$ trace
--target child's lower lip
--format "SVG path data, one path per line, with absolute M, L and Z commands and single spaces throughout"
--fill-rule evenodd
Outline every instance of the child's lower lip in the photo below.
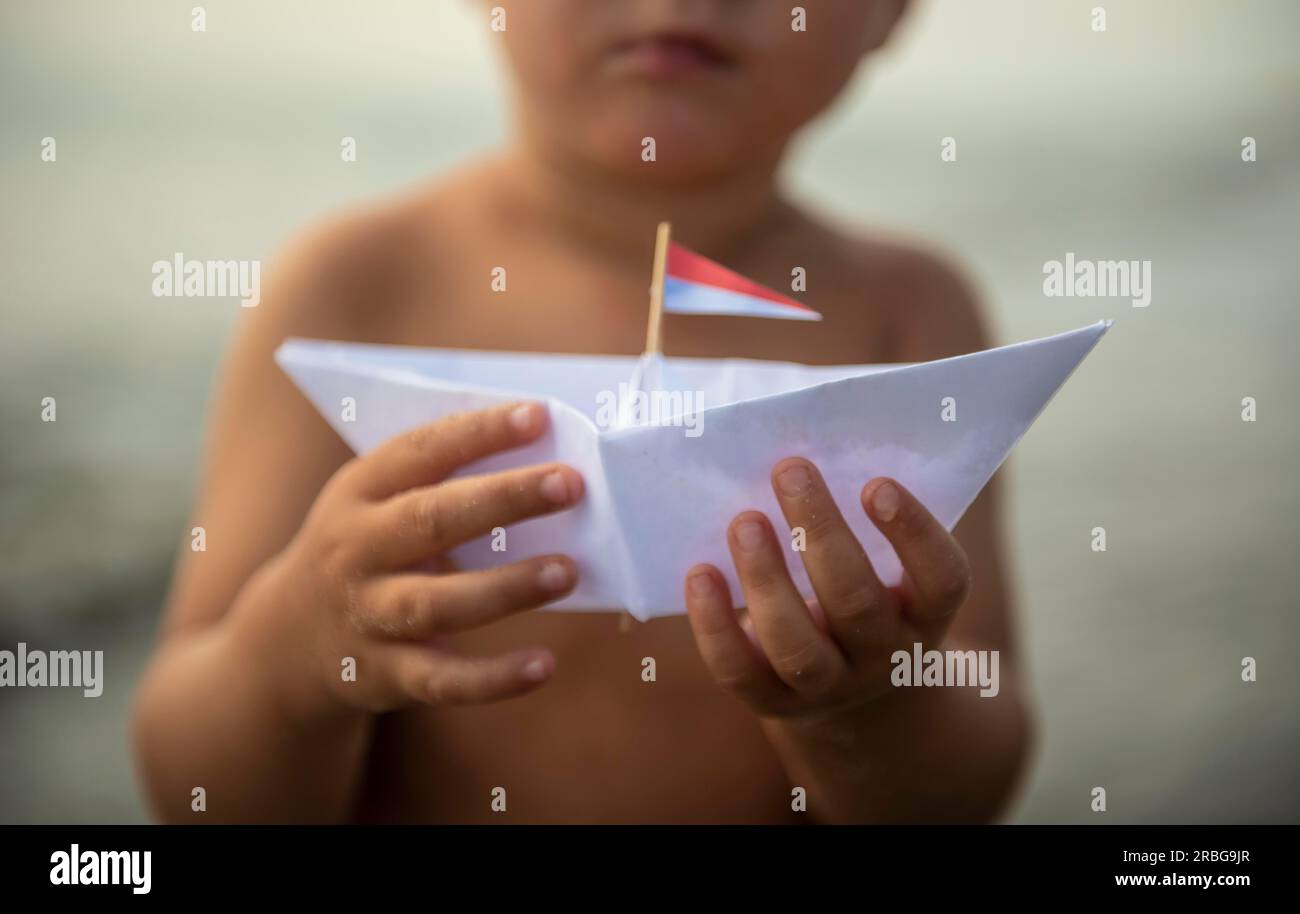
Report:
M 719 52 L 700 42 L 673 38 L 647 38 L 623 45 L 613 50 L 613 63 L 619 71 L 655 78 L 670 78 L 726 69 L 731 63 Z

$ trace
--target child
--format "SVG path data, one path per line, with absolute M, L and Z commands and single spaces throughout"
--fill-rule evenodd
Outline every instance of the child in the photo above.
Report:
M 970 508 L 954 540 L 902 486 L 863 469 L 862 505 L 834 505 L 810 461 L 795 453 L 772 468 L 782 519 L 744 511 L 727 534 L 744 593 L 729 593 L 717 569 L 699 565 L 682 582 L 690 614 L 620 630 L 619 613 L 565 614 L 530 611 L 569 592 L 582 568 L 568 555 L 521 557 L 492 571 L 461 573 L 440 557 L 453 546 L 530 516 L 567 509 L 584 497 L 580 475 L 558 464 L 447 480 L 455 468 L 545 434 L 546 412 L 534 403 L 462 415 L 404 435 L 356 459 L 271 360 L 288 335 L 472 349 L 635 354 L 641 350 L 655 224 L 671 219 L 677 241 L 778 289 L 804 266 L 820 324 L 723 317 L 665 317 L 665 344 L 671 355 L 762 358 L 832 364 L 931 360 L 987 347 L 970 294 L 944 263 L 902 244 L 836 232 L 782 197 L 776 174 L 792 136 L 836 98 L 864 55 L 881 46 L 901 15 L 905 0 L 805 2 L 806 32 L 789 5 L 771 0 L 557 0 L 509 4 L 501 42 L 515 78 L 517 129 L 507 149 L 439 182 L 319 230 L 283 256 L 258 308 L 242 319 L 219 387 L 194 522 L 207 528 L 207 552 L 182 551 L 158 649 L 137 696 L 134 732 L 144 782 L 156 813 L 166 821 L 680 822 L 990 820 L 1005 806 L 1027 753 L 1030 731 L 991 489 Z M 998 696 L 981 699 L 976 688 L 892 688 L 890 655 L 913 645 L 1001 651 Z M 893 545 L 909 574 L 901 588 L 882 588 L 839 512 L 865 510 Z M 791 584 L 783 559 L 791 526 L 807 529 L 805 563 L 819 599 L 807 605 Z M 642 657 L 656 658 L 657 682 L 641 681 Z M 507 292 L 490 288 L 495 266 L 507 267 Z M 191 811 L 195 787 L 206 791 L 206 813 Z

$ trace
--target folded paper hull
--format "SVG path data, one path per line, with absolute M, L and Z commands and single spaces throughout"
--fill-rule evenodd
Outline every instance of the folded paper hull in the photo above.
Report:
M 490 535 L 458 548 L 453 555 L 462 567 L 481 568 L 544 552 L 566 552 L 578 560 L 583 576 L 575 593 L 552 609 L 628 610 L 641 619 L 684 612 L 683 577 L 690 565 L 709 561 L 724 571 L 737 598 L 741 595 L 726 548 L 725 531 L 730 519 L 745 509 L 760 509 L 780 525 L 781 515 L 770 486 L 770 469 L 780 458 L 797 455 L 814 460 L 885 583 L 896 583 L 902 574 L 895 555 L 864 515 L 857 496 L 868 479 L 882 475 L 895 477 L 914 493 L 951 529 L 1046 404 L 1110 326 L 1104 322 L 1063 334 L 940 361 L 903 366 L 811 366 L 744 360 L 664 359 L 660 371 L 663 389 L 695 393 L 694 435 L 683 423 L 604 430 L 596 426 L 600 393 L 617 390 L 635 373 L 637 358 L 474 352 L 289 339 L 277 352 L 277 361 L 348 444 L 361 454 L 400 432 L 454 413 L 524 398 L 547 402 L 553 427 L 540 442 L 464 468 L 474 473 L 557 460 L 575 466 L 588 482 L 584 503 L 571 511 L 514 525 L 507 530 L 505 552 L 494 552 Z M 801 590 L 812 595 L 797 554 L 791 549 L 788 563 Z M 341 403 L 350 396 L 356 416 L 345 422 Z

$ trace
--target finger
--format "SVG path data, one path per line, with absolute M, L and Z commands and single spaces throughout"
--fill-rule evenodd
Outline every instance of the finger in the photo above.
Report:
M 782 681 L 798 691 L 811 695 L 824 694 L 845 670 L 845 659 L 838 649 L 816 626 L 803 598 L 793 584 L 776 538 L 765 516 L 751 510 L 736 517 L 730 527 L 728 537 L 731 553 L 746 599 L 749 614 L 770 664 Z
M 709 565 L 697 565 L 687 573 L 685 588 L 686 606 L 698 649 L 705 665 L 718 683 L 744 700 L 759 707 L 767 707 L 788 690 L 775 674 L 739 622 L 726 581 L 717 569 Z
M 464 705 L 498 701 L 526 693 L 546 682 L 555 672 L 555 657 L 545 649 L 530 649 L 492 657 L 470 658 L 407 644 L 385 644 L 376 653 L 377 662 L 383 665 L 396 692 L 411 701 L 434 705 Z
M 406 491 L 369 510 L 362 524 L 362 534 L 371 547 L 375 563 L 383 567 L 403 567 L 522 520 L 570 507 L 583 496 L 583 478 L 573 469 L 561 464 L 543 464 L 485 475 L 457 478 L 440 484 Z
M 861 499 L 865 510 L 893 547 L 906 573 L 904 588 L 907 614 L 918 621 L 931 621 L 943 619 L 953 614 L 965 600 L 970 586 L 970 569 L 965 552 L 953 537 L 910 492 L 893 480 L 877 477 L 862 490 Z
M 869 654 L 886 640 L 895 609 L 892 597 L 879 579 L 864 550 L 836 504 L 821 474 L 813 464 L 801 458 L 787 458 L 773 467 L 772 485 L 785 518 L 792 528 L 803 528 L 805 549 L 801 556 L 829 628 L 837 642 L 851 658 Z
M 366 584 L 359 597 L 366 630 L 393 637 L 423 639 L 477 628 L 513 614 L 534 608 L 557 599 L 572 591 L 578 579 L 577 567 L 571 558 L 563 555 L 550 555 L 523 560 L 487 570 L 441 575 L 408 573 L 382 576 Z
M 549 416 L 545 406 L 535 403 L 510 403 L 490 408 L 457 414 L 416 428 L 390 439 L 356 462 L 349 471 L 350 481 L 364 497 L 380 499 L 417 486 L 425 486 L 442 480 L 459 468 L 497 452 L 521 446 L 537 439 L 546 428 Z

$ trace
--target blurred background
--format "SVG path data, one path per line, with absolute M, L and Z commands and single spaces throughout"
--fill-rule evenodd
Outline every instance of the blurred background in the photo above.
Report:
M 1116 326 L 1033 428 L 1009 462 L 1013 556 L 1043 733 L 1036 760 L 1012 822 L 1300 822 L 1300 585 L 1296 403 L 1300 233 L 1300 5 L 1288 0 L 919 0 L 896 43 L 867 66 L 850 94 L 805 137 L 787 177 L 808 198 L 844 220 L 920 236 L 956 254 L 980 288 L 998 342 L 1018 341 L 1114 317 Z M 0 11 L 0 232 L 0 647 L 105 650 L 106 687 L 97 701 L 70 689 L 0 689 L 0 822 L 125 822 L 146 820 L 133 779 L 125 725 L 130 693 L 150 647 L 174 549 L 188 541 L 186 520 L 213 377 L 238 301 L 152 297 L 150 264 L 177 251 L 198 259 L 266 259 L 292 230 L 350 202 L 401 189 L 501 141 L 508 127 L 505 97 L 482 8 L 469 0 L 306 0 L 207 2 L 207 32 L 190 31 L 192 1 L 24 2 Z M 1143 311 L 1122 300 L 1044 297 L 1041 267 L 1070 250 L 1080 258 L 1152 260 L 1153 300 Z M 1107 787 L 1109 812 L 1090 813 L 1090 789 Z M 341 137 L 357 137 L 358 162 L 340 162 Z M 958 162 L 940 162 L 940 139 L 957 138 Z M 57 398 L 58 422 L 39 421 L 44 396 Z M 1240 681 L 1244 656 L 1257 658 L 1259 682 Z M 1092 527 L 1107 528 L 1108 552 L 1090 550 Z M 1244 396 L 1257 398 L 1258 422 L 1240 421 Z M 45 136 L 57 139 L 57 164 L 40 161 Z M 1241 140 L 1255 137 L 1259 161 L 1242 162 Z M 1105 7 L 1107 31 L 1092 31 L 1093 7 Z

